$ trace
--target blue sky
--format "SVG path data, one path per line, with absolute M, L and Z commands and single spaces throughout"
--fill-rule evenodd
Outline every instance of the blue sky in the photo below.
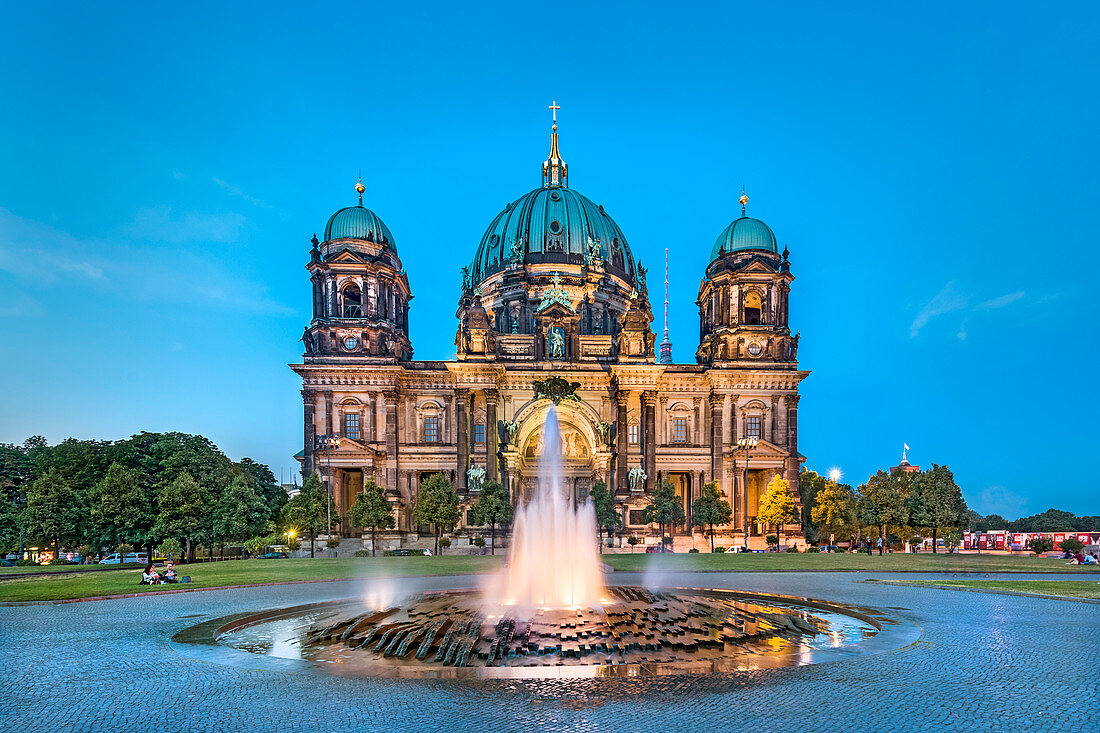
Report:
M 814 373 L 803 383 L 799 446 L 813 469 L 839 466 L 853 484 L 898 461 L 903 440 L 915 464 L 948 463 L 973 508 L 1015 516 L 1054 507 L 1100 514 L 1099 483 L 1088 462 L 1096 453 L 1097 185 L 1096 6 L 1047 10 L 1035 3 L 811 4 L 417 4 L 354 4 L 317 10 L 302 4 L 131 6 L 27 3 L 0 8 L 0 333 L 1 441 L 21 442 L 26 436 L 120 438 L 142 429 L 202 432 L 235 458 L 252 455 L 289 481 L 301 439 L 299 382 L 285 364 L 298 360 L 309 304 L 308 241 L 336 208 L 354 203 L 355 174 L 362 168 L 370 205 L 392 229 L 415 294 L 410 317 L 416 358 L 451 357 L 460 274 L 490 221 L 505 204 L 538 185 L 548 145 L 548 102 L 559 101 L 561 144 L 573 187 L 606 207 L 656 280 L 665 246 L 672 251 L 670 324 L 676 361 L 693 361 L 698 331 L 695 295 L 715 237 L 736 215 L 742 182 L 750 193 L 749 213 L 768 222 L 792 254 L 792 328 L 801 332 L 800 361 Z

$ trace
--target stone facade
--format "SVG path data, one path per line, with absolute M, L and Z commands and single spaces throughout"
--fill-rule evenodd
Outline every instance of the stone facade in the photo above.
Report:
M 559 404 L 566 489 L 577 503 L 601 480 L 613 490 L 626 534 L 654 535 L 657 528 L 641 522 L 641 511 L 658 482 L 669 480 L 684 504 L 689 523 L 674 532 L 689 533 L 692 505 L 705 483 L 716 481 L 735 511 L 733 523 L 718 532 L 739 543 L 746 516 L 757 545 L 764 530 L 752 521 L 767 482 L 778 473 L 788 479 L 796 496 L 801 459 L 797 446 L 798 385 L 809 373 L 797 368 L 797 341 L 787 325 L 791 276 L 786 250 L 779 256 L 773 239 L 745 239 L 749 221 L 771 233 L 763 223 L 742 216 L 741 231 L 718 248 L 699 288 L 700 340 L 696 365 L 656 364 L 645 268 L 633 259 L 624 236 L 603 209 L 571 189 L 554 130 L 551 155 L 543 166 L 543 184 L 505 209 L 491 225 L 461 283 L 454 361 L 413 361 L 406 318 L 412 291 L 390 235 L 328 223 L 325 242 L 314 241 L 308 268 L 313 281 L 314 317 L 306 330 L 304 362 L 290 366 L 303 378 L 304 449 L 299 455 L 304 473 L 315 471 L 329 481 L 341 511 L 350 505 L 368 475 L 382 485 L 394 508 L 398 538 L 414 542 L 418 534 L 411 512 L 422 479 L 441 472 L 455 484 L 465 507 L 457 533 L 467 532 L 466 511 L 477 499 L 471 475 L 502 482 L 516 503 L 532 493 L 542 479 L 543 421 L 553 402 L 536 394 L 535 383 L 555 375 L 576 384 L 575 397 Z M 752 449 L 738 447 L 739 438 L 757 437 Z M 344 535 L 361 532 L 344 522 Z M 798 536 L 798 526 L 792 524 L 784 534 Z

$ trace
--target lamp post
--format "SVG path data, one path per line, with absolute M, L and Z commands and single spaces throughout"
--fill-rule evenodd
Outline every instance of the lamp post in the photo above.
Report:
M 331 508 L 332 498 L 331 475 L 331 450 L 335 447 L 339 447 L 339 436 L 334 434 L 327 434 L 318 436 L 317 441 L 324 449 L 326 454 L 326 510 L 328 530 L 328 534 L 331 538 Z
M 743 450 L 745 454 L 742 485 L 743 501 L 743 552 L 748 552 L 749 534 L 748 499 L 747 482 L 747 475 L 750 456 L 750 452 L 757 444 L 759 436 L 748 436 L 737 439 L 737 447 L 734 451 L 735 457 L 738 450 Z

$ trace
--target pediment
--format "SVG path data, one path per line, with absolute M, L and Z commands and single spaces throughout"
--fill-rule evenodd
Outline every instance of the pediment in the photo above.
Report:
M 576 316 L 575 310 L 559 302 L 550 302 L 543 310 L 538 311 L 537 318 L 571 318 Z
M 751 273 L 774 274 L 778 274 L 778 270 L 761 259 L 754 259 L 738 271 L 741 273 Z
M 788 456 L 788 452 L 775 444 L 765 440 L 760 439 L 750 453 L 750 460 L 766 458 L 777 458 L 784 459 Z M 739 449 L 736 453 L 732 447 L 724 452 L 728 456 L 735 457 L 738 461 L 742 461 L 744 457 L 744 452 Z
M 361 255 L 349 249 L 345 248 L 326 260 L 330 263 L 343 263 L 366 264 L 370 261 Z

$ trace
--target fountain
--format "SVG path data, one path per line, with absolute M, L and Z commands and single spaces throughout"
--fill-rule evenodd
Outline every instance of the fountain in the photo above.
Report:
M 225 624 L 214 633 L 218 644 L 271 655 L 297 649 L 298 659 L 327 663 L 326 668 L 375 676 L 481 678 L 640 677 L 676 674 L 719 675 L 745 669 L 806 663 L 822 650 L 853 643 L 877 634 L 883 627 L 860 610 L 804 599 L 712 589 L 606 586 L 599 561 L 595 512 L 589 502 L 576 503 L 563 484 L 561 442 L 557 407 L 549 408 L 544 425 L 545 467 L 535 495 L 518 507 L 507 565 L 479 590 L 424 592 L 403 598 L 383 587 L 373 588 L 373 597 L 268 612 Z
M 590 503 L 586 501 L 576 506 L 561 478 L 562 468 L 561 439 L 557 408 L 552 406 L 547 413 L 544 425 L 544 447 L 545 473 L 532 500 L 519 505 L 513 526 L 513 537 L 506 566 L 500 575 L 492 579 L 487 588 L 486 599 L 488 603 L 515 608 L 512 613 L 540 608 L 563 608 L 596 607 L 605 599 L 602 574 L 598 560 L 598 543 L 595 513 Z

